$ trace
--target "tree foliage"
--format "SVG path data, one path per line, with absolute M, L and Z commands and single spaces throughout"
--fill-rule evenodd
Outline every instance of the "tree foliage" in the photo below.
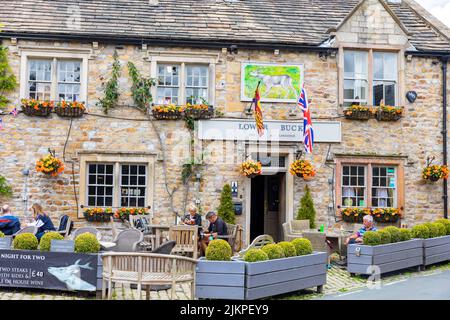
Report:
M 302 198 L 301 201 L 300 206 L 297 212 L 297 220 L 309 220 L 310 222 L 310 228 L 315 228 L 315 220 L 316 212 L 315 210 L 313 201 L 310 190 L 308 186 L 306 186 L 305 189 L 305 194 Z
M 234 204 L 233 206 L 231 187 L 229 184 L 225 184 L 222 191 L 220 201 L 220 205 L 217 211 L 218 211 L 218 216 L 222 218 L 226 223 L 235 224 L 235 219 Z

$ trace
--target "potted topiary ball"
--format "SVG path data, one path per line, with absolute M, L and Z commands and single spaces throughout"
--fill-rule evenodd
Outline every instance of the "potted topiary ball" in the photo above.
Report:
M 31 233 L 21 233 L 23 234 L 19 234 L 14 238 L 13 245 L 14 249 L 25 250 L 36 250 L 38 247 L 39 242 L 35 235 Z
M 100 250 L 100 246 L 99 242 L 97 238 L 94 234 L 90 233 L 82 233 L 75 238 L 75 242 L 74 244 L 75 248 L 75 252 L 80 253 L 96 253 Z
M 292 257 L 296 256 L 296 251 L 295 247 L 291 242 L 283 241 L 281 242 L 278 243 L 278 244 L 282 249 L 284 253 L 285 257 Z
M 231 261 L 232 251 L 231 247 L 228 243 L 228 242 L 222 239 L 217 239 L 211 241 L 208 246 L 205 254 L 206 260 L 217 261 Z
M 401 237 L 400 230 L 400 229 L 394 226 L 390 226 L 383 229 L 384 230 L 390 233 L 391 237 L 391 243 L 399 242 Z
M 383 229 L 376 232 L 380 233 L 379 234 L 381 239 L 381 244 L 387 244 L 391 243 L 391 234 L 387 231 Z
M 417 238 L 426 239 L 430 237 L 430 232 L 428 228 L 426 226 L 422 225 L 417 225 L 413 227 L 411 231 L 412 232 L 412 236 L 413 238 Z
M 303 238 L 297 238 L 291 241 L 294 246 L 296 250 L 296 255 L 299 256 L 311 254 L 313 253 L 313 249 L 310 240 Z
M 406 241 L 411 240 L 412 236 L 412 233 L 410 229 L 402 228 L 400 230 L 399 228 L 400 236 L 400 240 L 398 241 Z
M 52 240 L 64 240 L 64 237 L 60 234 L 57 232 L 56 232 L 52 231 L 54 232 L 49 232 L 44 234 L 41 239 L 40 241 L 40 245 L 39 246 L 41 251 L 50 251 L 51 243 Z
M 366 231 L 363 236 L 363 244 L 366 245 L 373 246 L 381 244 L 381 236 L 378 232 L 374 231 Z
M 447 219 L 440 219 L 435 222 L 438 223 L 439 223 L 445 226 L 446 230 L 446 235 L 450 235 L 450 221 Z
M 266 244 L 262 249 L 268 256 L 269 260 L 278 259 L 284 258 L 285 256 L 283 250 L 279 245 L 275 244 Z
M 261 249 L 251 249 L 247 251 L 244 256 L 243 259 L 245 262 L 254 262 L 270 260 L 267 254 Z

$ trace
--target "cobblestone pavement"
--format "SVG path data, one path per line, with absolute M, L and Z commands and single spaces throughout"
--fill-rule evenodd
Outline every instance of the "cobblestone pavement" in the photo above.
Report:
M 367 277 L 351 277 L 347 271 L 334 265 L 328 272 L 327 277 L 327 283 L 324 287 L 323 294 L 316 293 L 314 288 L 309 289 L 284 295 L 277 296 L 269 299 L 285 299 L 294 300 L 313 299 L 327 295 L 342 293 L 343 294 L 366 287 L 367 283 Z M 46 291 L 11 289 L 2 288 L 0 291 L 0 300 L 96 300 L 95 296 L 91 295 L 72 293 L 63 293 L 55 291 Z M 427 268 L 427 271 L 418 272 L 413 269 L 408 269 L 400 273 L 390 274 L 382 277 L 383 284 L 391 283 L 397 281 L 421 275 L 429 275 L 442 272 L 446 270 L 450 270 L 450 263 L 445 263 Z M 115 289 L 112 294 L 112 300 L 137 300 L 139 296 L 136 289 L 131 289 L 129 285 L 117 284 Z M 187 283 L 181 285 L 177 285 L 174 299 L 181 300 L 190 300 L 190 287 Z M 160 291 L 150 291 L 150 300 L 170 300 L 171 290 L 162 290 Z M 145 290 L 142 293 L 142 299 L 146 299 Z

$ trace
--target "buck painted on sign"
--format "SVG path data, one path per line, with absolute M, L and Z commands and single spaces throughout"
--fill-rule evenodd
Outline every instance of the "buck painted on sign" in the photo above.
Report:
M 69 290 L 74 290 L 93 291 L 97 290 L 95 286 L 81 279 L 81 269 L 93 270 L 89 263 L 82 265 L 79 264 L 80 260 L 76 260 L 75 264 L 65 267 L 49 267 L 48 272 L 54 276 L 60 281 L 66 284 L 66 285 Z
M 291 92 L 298 93 L 293 86 L 293 82 L 292 78 L 288 75 L 271 75 L 263 74 L 258 71 L 254 71 L 249 74 L 254 77 L 260 79 L 262 83 L 265 87 L 265 92 L 262 97 L 267 97 L 273 88 L 278 86 L 284 89 L 285 94 L 283 98 L 289 98 L 289 93 Z

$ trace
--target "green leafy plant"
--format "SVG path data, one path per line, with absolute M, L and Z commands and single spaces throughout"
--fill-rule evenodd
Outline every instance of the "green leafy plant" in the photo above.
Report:
M 57 232 L 46 232 L 42 237 L 40 241 L 39 247 L 41 251 L 50 251 L 51 243 L 52 240 L 64 240 L 64 237 L 60 234 Z
M 387 231 L 383 229 L 383 230 L 376 231 L 379 233 L 381 240 L 381 244 L 387 244 L 391 243 L 391 236 L 390 232 Z
M 232 252 L 231 246 L 229 245 L 227 241 L 220 239 L 215 239 L 217 240 L 212 240 L 209 244 L 206 250 L 205 256 L 207 260 L 216 261 L 229 261 L 231 260 Z
M 436 222 L 431 223 L 437 228 L 438 232 L 437 238 L 438 237 L 445 236 L 446 234 L 446 228 L 443 224 Z
M 450 235 L 450 220 L 446 219 L 442 218 L 444 219 L 440 219 L 436 221 L 436 222 L 441 224 L 445 226 L 446 230 L 446 235 Z
M 314 206 L 313 200 L 311 196 L 310 190 L 308 186 L 306 186 L 305 189 L 305 193 L 301 200 L 300 206 L 297 212 L 297 220 L 304 220 L 308 219 L 310 222 L 310 228 L 315 228 L 315 220 L 316 212 Z
M 14 91 L 17 84 L 16 78 L 8 62 L 8 49 L 0 45 L 0 109 L 5 108 L 9 102 L 6 96 L 6 93 Z
M 12 189 L 10 185 L 8 183 L 5 177 L 4 177 L 0 175 L 0 196 L 4 196 L 9 197 L 12 195 Z
M 373 246 L 381 244 L 381 235 L 376 231 L 366 231 L 363 236 L 363 244 Z
M 219 218 L 220 217 L 226 222 L 231 224 L 235 224 L 235 216 L 234 207 L 232 199 L 231 187 L 229 184 L 225 184 L 222 191 L 221 195 L 219 208 L 217 210 Z
M 244 261 L 249 262 L 254 262 L 270 260 L 269 259 L 268 255 L 262 250 L 260 249 L 249 249 L 245 254 L 243 258 Z
M 285 257 L 291 257 L 296 256 L 296 249 L 294 245 L 290 242 L 286 241 L 281 241 L 283 242 L 279 242 L 278 244 L 282 249 L 284 253 Z
M 383 229 L 384 230 L 390 233 L 391 237 L 391 243 L 399 242 L 401 238 L 401 236 L 400 229 L 394 226 L 390 226 Z
M 97 238 L 94 234 L 85 232 L 79 235 L 75 238 L 75 252 L 80 253 L 97 253 L 100 249 L 100 244 Z
M 400 241 L 407 241 L 411 239 L 412 237 L 412 233 L 410 229 L 402 228 L 400 230 L 399 228 L 400 234 Z
M 285 256 L 282 247 L 277 244 L 266 244 L 262 249 L 268 256 L 269 260 L 284 258 Z
M 96 105 L 103 108 L 103 111 L 106 115 L 110 109 L 114 107 L 117 103 L 120 95 L 118 91 L 118 81 L 120 69 L 120 62 L 118 59 L 118 54 L 115 49 L 113 56 L 114 61 L 112 67 L 112 72 L 111 77 L 108 81 L 105 86 L 104 93 L 104 97 L 97 102 Z
M 299 256 L 311 254 L 313 253 L 313 249 L 310 240 L 303 238 L 297 238 L 291 241 L 291 242 L 294 246 L 296 250 L 296 255 Z
M 423 225 L 429 229 L 429 238 L 434 238 L 439 236 L 439 227 L 434 224 L 430 222 L 423 223 Z
M 36 250 L 38 247 L 39 242 L 35 235 L 31 233 L 24 233 L 16 235 L 14 239 L 13 244 L 14 249 L 25 250 Z
M 419 238 L 426 239 L 430 237 L 430 232 L 428 228 L 424 225 L 417 225 L 413 227 L 412 226 L 411 232 L 412 230 L 412 237 L 415 238 Z
M 142 77 L 136 67 L 132 62 L 128 62 L 128 71 L 133 83 L 131 89 L 132 94 L 135 105 L 142 111 L 147 111 L 150 107 L 153 100 L 151 92 L 151 87 L 156 84 L 156 80 L 152 78 L 148 78 Z
M 5 236 L 5 234 L 4 233 L 0 231 L 0 238 L 6 237 Z

